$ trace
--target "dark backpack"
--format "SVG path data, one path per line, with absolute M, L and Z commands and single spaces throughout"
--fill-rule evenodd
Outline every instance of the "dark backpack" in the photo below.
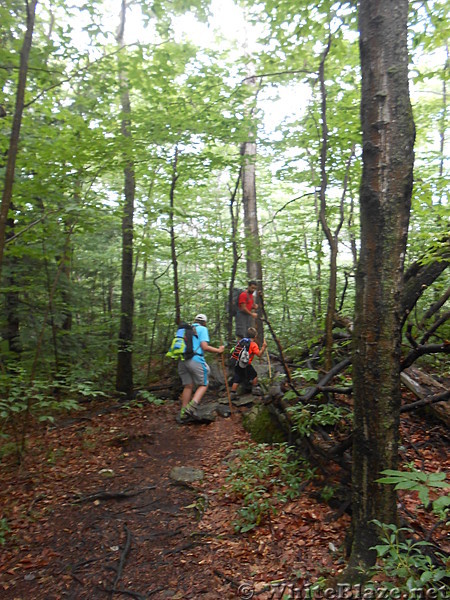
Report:
M 186 323 L 180 323 L 180 326 L 175 335 L 166 356 L 175 360 L 189 360 L 196 354 L 193 350 L 193 337 L 198 337 L 194 326 Z
M 228 302 L 228 311 L 231 316 L 236 316 L 237 313 L 239 309 L 239 307 L 238 303 L 240 294 L 246 290 L 239 288 L 233 288 L 232 293 L 232 301 L 230 306 Z
M 241 368 L 245 368 L 248 366 L 250 358 L 249 347 L 250 347 L 251 339 L 249 338 L 242 338 L 236 345 L 233 349 L 230 361 L 230 366 L 234 367 L 238 366 Z

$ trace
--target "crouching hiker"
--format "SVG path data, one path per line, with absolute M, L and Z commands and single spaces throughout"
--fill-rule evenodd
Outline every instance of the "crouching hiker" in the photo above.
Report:
M 259 395 L 263 394 L 258 384 L 258 375 L 251 363 L 255 355 L 261 357 L 268 344 L 264 341 L 260 349 L 255 340 L 257 337 L 257 330 L 250 326 L 247 331 L 247 336 L 238 342 L 233 351 L 230 363 L 234 368 L 234 372 L 233 383 L 231 389 L 231 400 L 236 398 L 238 386 L 241 384 L 245 387 L 252 385 L 252 394 Z
M 195 333 L 192 338 L 193 348 L 193 355 L 191 359 L 179 361 L 178 366 L 178 372 L 184 387 L 181 397 L 181 409 L 179 417 L 181 422 L 196 418 L 196 410 L 208 387 L 210 368 L 205 359 L 204 351 L 220 354 L 225 350 L 223 345 L 216 348 L 209 344 L 209 333 L 206 325 L 207 317 L 203 314 L 198 314 L 195 319 L 193 326 Z

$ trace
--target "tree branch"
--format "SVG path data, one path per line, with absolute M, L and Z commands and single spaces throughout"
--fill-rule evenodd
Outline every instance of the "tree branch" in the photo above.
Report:
M 449 266 L 450 250 L 450 236 L 440 241 L 443 245 L 436 254 L 433 261 L 424 264 L 423 260 L 419 260 L 412 264 L 407 270 L 404 275 L 404 283 L 405 281 L 401 306 L 403 316 L 401 325 L 403 326 L 409 314 L 423 293 L 441 274 Z
M 263 228 L 272 223 L 273 223 L 277 215 L 281 212 L 288 206 L 292 203 L 296 201 L 304 198 L 308 196 L 315 195 L 315 192 L 309 192 L 296 197 L 288 201 L 279 209 L 274 213 L 272 219 L 265 223 L 264 224 Z
M 281 76 L 281 75 L 302 74 L 315 75 L 317 72 L 305 69 L 299 69 L 297 70 L 288 70 L 270 73 L 258 73 L 247 77 L 242 80 L 242 84 L 248 80 L 257 78 L 261 79 L 265 78 Z
M 420 342 L 420 344 L 424 344 L 437 330 L 440 326 L 444 324 L 450 317 L 450 311 L 449 311 L 445 313 L 433 323 L 429 330 L 424 334 Z
M 447 401 L 450 397 L 450 391 L 446 390 L 446 391 L 433 395 L 427 397 L 421 400 L 411 403 L 400 408 L 400 413 L 409 412 L 416 409 L 424 406 L 433 404 L 439 402 Z
M 411 351 L 409 353 L 401 362 L 401 371 L 409 367 L 421 356 L 428 354 L 434 354 L 439 353 L 450 354 L 450 343 L 446 341 L 440 344 L 434 344 L 422 345 L 418 346 Z
M 425 313 L 421 322 L 419 326 L 422 330 L 425 326 L 425 321 L 429 319 L 434 314 L 445 304 L 450 297 L 450 286 L 439 299 L 434 303 L 430 307 Z

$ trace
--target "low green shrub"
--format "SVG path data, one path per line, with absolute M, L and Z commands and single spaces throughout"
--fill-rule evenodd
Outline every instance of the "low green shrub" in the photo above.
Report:
M 6 536 L 10 529 L 6 518 L 1 518 L 0 521 L 0 545 L 4 545 L 6 541 Z
M 330 403 L 317 405 L 313 404 L 303 404 L 299 403 L 286 410 L 291 414 L 294 425 L 294 430 L 298 432 L 303 437 L 310 436 L 317 426 L 333 426 L 348 415 L 345 410 Z
M 394 589 L 408 598 L 412 591 L 417 594 L 423 591 L 434 590 L 433 598 L 441 599 L 448 598 L 450 589 L 444 580 L 450 576 L 450 560 L 438 553 L 441 565 L 435 564 L 430 555 L 423 552 L 424 547 L 433 545 L 426 541 L 414 541 L 412 537 L 414 532 L 407 528 L 400 528 L 391 524 L 384 524 L 375 520 L 374 522 L 380 529 L 381 533 L 380 537 L 381 543 L 374 547 L 378 558 L 377 563 L 370 572 L 371 578 L 382 573 L 383 585 L 386 589 Z M 368 589 L 375 584 L 368 584 Z
M 237 457 L 229 466 L 229 474 L 226 479 L 227 485 L 225 491 L 243 505 L 238 510 L 238 515 L 233 524 L 236 531 L 245 532 L 252 530 L 276 513 L 278 506 L 298 496 L 305 483 L 314 477 L 314 471 L 303 461 L 294 456 L 294 452 L 287 444 L 283 443 L 273 445 L 244 443 L 239 449 Z
M 375 520 L 374 522 L 380 529 L 380 543 L 373 548 L 377 553 L 377 563 L 370 572 L 371 578 L 381 573 L 384 586 L 408 597 L 414 592 L 415 597 L 430 597 L 430 590 L 433 590 L 433 598 L 441 599 L 448 598 L 450 594 L 450 588 L 448 581 L 450 574 L 450 559 L 433 548 L 433 554 L 425 552 L 426 548 L 433 545 L 426 540 L 418 541 L 413 540 L 414 533 L 411 529 L 398 527 L 392 524 L 385 524 Z M 430 500 L 430 490 L 445 489 L 450 487 L 446 480 L 446 474 L 441 472 L 427 473 L 418 470 L 411 466 L 409 471 L 389 470 L 382 471 L 383 478 L 378 478 L 378 482 L 390 485 L 394 485 L 396 490 L 407 490 L 417 492 L 420 500 L 427 509 L 432 510 L 441 521 L 445 522 L 448 518 L 450 499 L 448 495 L 443 495 L 434 500 Z
M 74 409 L 78 407 L 77 401 L 71 397 L 62 398 L 54 394 L 55 386 L 54 382 L 37 379 L 30 382 L 28 374 L 23 369 L 16 369 L 14 372 L 0 375 L 0 424 L 2 428 L 2 438 L 8 440 L 12 437 L 15 445 L 16 454 L 19 462 L 26 449 L 26 439 L 33 419 L 41 422 L 54 420 L 54 414 L 61 411 Z

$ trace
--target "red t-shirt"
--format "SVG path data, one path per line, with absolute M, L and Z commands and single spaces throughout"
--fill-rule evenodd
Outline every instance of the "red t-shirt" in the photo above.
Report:
M 250 365 L 254 357 L 258 352 L 259 354 L 259 346 L 253 341 L 251 341 L 250 344 L 249 349 L 249 353 L 250 357 L 249 359 L 249 363 Z
M 245 304 L 248 310 L 251 311 L 253 307 L 254 303 L 254 296 L 247 291 L 244 291 L 239 295 L 238 304 L 240 308 L 241 304 Z

